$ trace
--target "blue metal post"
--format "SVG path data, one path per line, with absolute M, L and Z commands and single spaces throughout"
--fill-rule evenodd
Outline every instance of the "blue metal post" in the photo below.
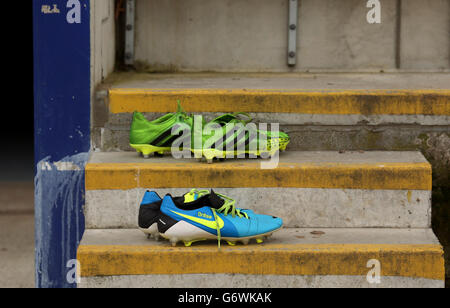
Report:
M 76 287 L 68 272 L 73 268 L 67 267 L 69 261 L 76 258 L 76 250 L 84 231 L 84 219 L 82 210 L 84 203 L 84 167 L 89 155 L 90 145 L 90 11 L 89 0 L 33 0 L 34 61 L 35 147 L 36 176 L 35 185 L 36 286 L 41 287 Z

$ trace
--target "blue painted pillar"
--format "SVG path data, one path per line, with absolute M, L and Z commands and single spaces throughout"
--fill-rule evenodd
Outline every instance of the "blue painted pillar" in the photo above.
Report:
M 84 218 L 82 210 L 84 203 L 84 168 L 90 148 L 90 33 L 90 0 L 33 0 L 34 62 L 35 152 L 35 193 L 36 287 L 76 287 L 75 282 L 71 279 L 69 261 L 76 258 L 76 250 L 84 231 Z

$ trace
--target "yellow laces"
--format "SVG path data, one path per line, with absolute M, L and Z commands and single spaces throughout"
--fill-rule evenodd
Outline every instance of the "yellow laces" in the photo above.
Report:
M 230 212 L 233 218 L 237 216 L 240 218 L 244 218 L 249 219 L 248 214 L 239 210 L 235 206 L 235 200 L 222 194 L 216 194 L 220 197 L 225 201 L 224 205 L 220 208 L 216 210 L 217 209 L 211 208 L 213 213 L 216 224 L 216 228 L 218 239 L 218 245 L 219 251 L 221 246 L 221 233 L 218 221 L 217 213 L 220 213 L 227 217 Z M 199 198 L 200 197 L 211 193 L 207 190 L 201 190 L 193 189 L 188 193 L 191 195 L 197 194 Z

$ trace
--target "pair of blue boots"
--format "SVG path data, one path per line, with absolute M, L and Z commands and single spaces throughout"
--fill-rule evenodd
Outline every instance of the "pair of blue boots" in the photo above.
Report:
M 140 206 L 139 215 L 139 228 L 150 237 L 158 238 L 162 237 L 168 240 L 175 246 L 182 241 L 187 248 L 197 241 L 217 240 L 219 247 L 222 239 L 232 246 L 239 242 L 246 245 L 253 239 L 258 243 L 262 243 L 266 238 L 282 228 L 283 223 L 282 219 L 272 216 L 256 214 L 251 210 L 240 209 L 235 206 L 235 200 L 226 196 L 213 191 L 193 189 L 182 197 L 173 197 L 169 194 L 162 199 L 155 191 L 147 191 Z

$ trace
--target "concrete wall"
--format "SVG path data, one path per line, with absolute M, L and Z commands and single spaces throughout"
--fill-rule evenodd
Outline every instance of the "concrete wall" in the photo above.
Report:
M 91 51 L 92 81 L 91 86 L 93 89 L 114 70 L 115 62 L 115 37 L 114 0 L 96 0 L 91 2 Z
M 450 0 L 382 0 L 382 24 L 369 24 L 366 19 L 368 9 L 364 0 L 300 0 L 299 13 L 298 48 L 298 65 L 294 68 L 287 67 L 288 0 L 137 0 L 136 60 L 139 68 L 145 71 L 306 71 L 364 71 L 417 70 L 438 71 L 450 68 Z
M 419 70 L 426 69 L 438 69 L 449 68 L 450 62 L 450 0 L 403 0 L 402 10 L 400 55 L 401 67 L 407 69 Z
M 91 3 L 91 101 L 96 103 L 96 96 L 95 91 L 97 87 L 108 75 L 114 71 L 116 58 L 116 37 L 115 28 L 116 26 L 114 14 L 115 8 L 115 0 L 92 0 Z M 98 122 L 98 118 L 101 114 L 98 110 L 98 104 L 92 103 L 91 106 L 91 126 L 95 128 L 95 123 Z

